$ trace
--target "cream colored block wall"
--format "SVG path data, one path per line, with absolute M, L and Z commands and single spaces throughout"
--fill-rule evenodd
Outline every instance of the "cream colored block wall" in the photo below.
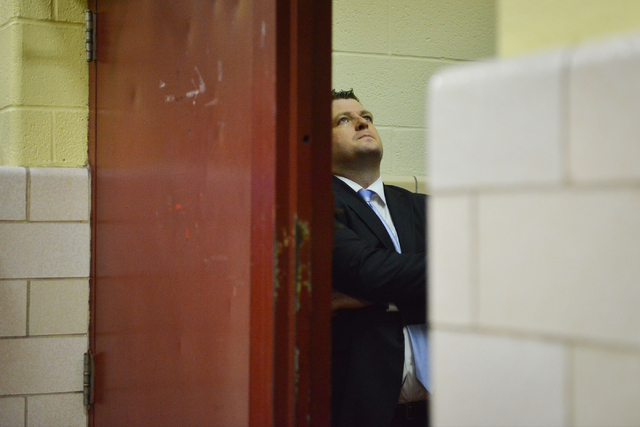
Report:
M 498 20 L 498 54 L 503 57 L 557 47 L 573 45 L 593 39 L 640 31 L 640 2 L 635 0 L 497 0 Z
M 87 426 L 87 417 L 83 406 L 82 387 L 83 355 L 88 349 L 90 239 L 90 180 L 87 168 L 29 168 L 0 166 L 0 426 L 41 426 Z
M 426 127 L 424 110 L 426 105 L 425 89 L 429 77 L 442 67 L 493 56 L 495 51 L 495 0 L 454 1 L 448 0 L 333 0 L 333 86 L 337 89 L 353 89 L 366 108 L 374 114 L 374 120 L 383 140 L 385 153 L 382 164 L 382 174 L 386 177 L 417 177 L 423 180 L 426 175 L 424 159 L 427 149 L 425 145 Z
M 86 0 L 3 0 L 0 4 L 0 165 L 29 167 L 40 166 L 84 166 L 87 162 L 88 74 L 84 50 L 84 12 L 88 6 Z
M 435 426 L 640 426 L 640 291 L 640 149 L 640 107 L 640 37 L 632 36 L 529 57 L 463 66 L 440 73 L 430 81 L 430 134 L 432 151 L 429 162 L 432 193 L 429 215 L 430 238 L 429 309 L 433 355 L 433 418 Z

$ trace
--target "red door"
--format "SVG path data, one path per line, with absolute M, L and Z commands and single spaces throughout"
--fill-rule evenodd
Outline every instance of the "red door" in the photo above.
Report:
M 98 60 L 91 68 L 90 160 L 93 172 L 93 251 L 91 349 L 95 357 L 95 400 L 89 416 L 93 426 L 218 426 L 265 425 L 322 424 L 328 422 L 330 240 L 314 236 L 331 236 L 329 169 L 329 133 L 330 5 L 300 4 L 261 0 L 97 1 Z

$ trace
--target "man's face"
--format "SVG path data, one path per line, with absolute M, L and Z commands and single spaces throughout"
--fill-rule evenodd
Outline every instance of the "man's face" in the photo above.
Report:
M 377 160 L 378 166 L 382 157 L 383 149 L 381 139 L 373 123 L 373 116 L 357 101 L 353 99 L 339 99 L 332 102 L 332 161 L 334 172 L 338 172 L 345 166 L 349 167 L 364 161 L 368 162 Z

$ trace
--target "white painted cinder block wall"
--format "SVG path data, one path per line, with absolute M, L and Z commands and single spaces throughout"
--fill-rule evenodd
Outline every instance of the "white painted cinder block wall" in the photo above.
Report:
M 87 168 L 29 168 L 0 166 L 0 426 L 15 427 L 87 426 L 87 418 L 83 404 L 82 387 L 83 355 L 88 349 L 90 239 L 89 210 L 89 174 Z
M 640 35 L 535 56 L 466 66 L 442 72 L 431 80 L 430 121 L 431 153 L 429 167 L 433 195 L 430 206 L 430 320 L 432 329 L 434 398 L 433 417 L 435 426 L 640 426 L 640 207 Z
M 382 176 L 415 176 L 424 178 L 427 174 L 424 160 L 427 149 L 425 145 L 426 128 L 425 111 L 426 102 L 425 91 L 429 77 L 443 67 L 493 56 L 495 52 L 496 9 L 495 0 L 454 1 L 448 0 L 333 0 L 333 88 L 338 89 L 353 89 L 365 107 L 374 114 L 374 121 L 382 137 L 385 151 L 382 164 Z

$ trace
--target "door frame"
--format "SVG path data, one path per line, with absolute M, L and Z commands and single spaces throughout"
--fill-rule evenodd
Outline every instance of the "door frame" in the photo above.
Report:
M 254 87 L 253 112 L 253 140 L 268 138 L 268 143 L 252 145 L 252 213 L 250 355 L 249 409 L 251 426 L 330 425 L 331 261 L 333 226 L 333 203 L 331 191 L 330 145 L 331 71 L 331 0 L 255 1 L 253 5 Z M 89 114 L 88 147 L 92 178 L 91 212 L 92 236 L 91 258 L 89 348 L 91 354 L 95 348 L 95 325 L 96 149 L 96 62 L 89 63 Z M 98 0 L 89 0 L 89 9 L 96 13 Z M 89 423 L 93 425 L 92 409 L 89 408 Z M 256 212 L 271 212 L 264 216 Z M 97 32 L 100 27 L 98 15 Z

